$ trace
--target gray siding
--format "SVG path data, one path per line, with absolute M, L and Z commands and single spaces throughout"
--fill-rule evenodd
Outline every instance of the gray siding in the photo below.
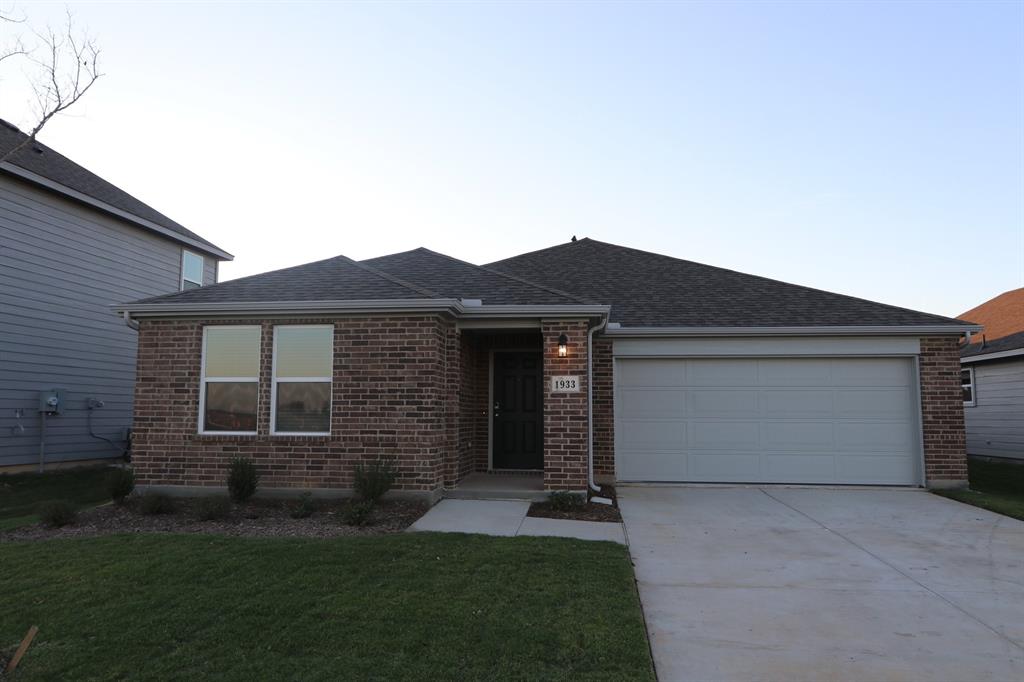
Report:
M 65 388 L 64 414 L 46 418 L 46 461 L 55 462 L 118 456 L 121 449 L 88 435 L 86 400 L 91 397 L 104 401 L 106 406 L 93 412 L 93 432 L 119 442 L 131 423 L 137 335 L 110 309 L 110 305 L 179 290 L 182 247 L 169 240 L 20 181 L 0 175 L 0 467 L 38 462 L 40 433 L 38 394 L 42 389 Z M 205 284 L 216 281 L 216 260 L 206 254 Z M 14 414 L 18 408 L 25 412 L 19 421 Z M 19 422 L 25 430 L 17 434 Z
M 1024 459 L 1024 358 L 1010 358 L 1010 359 L 970 364 L 974 369 L 976 407 L 965 407 L 965 421 L 967 433 L 967 449 L 969 454 Z

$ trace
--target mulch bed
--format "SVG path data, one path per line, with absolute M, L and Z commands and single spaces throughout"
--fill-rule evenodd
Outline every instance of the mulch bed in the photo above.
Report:
M 172 514 L 144 515 L 138 511 L 138 498 L 133 498 L 122 506 L 107 504 L 79 512 L 73 524 L 59 528 L 50 528 L 39 523 L 0 533 L 0 542 L 111 535 L 121 533 L 203 533 L 229 536 L 330 538 L 334 537 L 383 535 L 402 532 L 425 513 L 428 507 L 425 503 L 401 500 L 380 501 L 374 507 L 365 526 L 347 526 L 341 517 L 347 501 L 319 501 L 312 516 L 297 519 L 290 517 L 297 501 L 264 500 L 231 505 L 230 515 L 221 520 L 200 521 L 195 512 L 200 500 L 189 498 L 174 498 L 175 510 Z
M 609 485 L 603 485 L 599 496 L 609 498 L 614 502 L 612 506 L 598 503 L 590 502 L 570 510 L 562 510 L 554 509 L 549 501 L 531 503 L 527 516 L 545 518 L 605 522 L 621 522 L 621 516 L 618 509 L 614 487 Z

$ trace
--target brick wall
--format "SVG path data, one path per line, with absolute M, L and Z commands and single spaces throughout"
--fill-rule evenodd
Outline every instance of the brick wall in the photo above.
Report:
M 593 414 L 594 460 L 595 477 L 603 480 L 614 481 L 615 472 L 614 455 L 614 401 L 612 339 L 596 337 L 594 341 L 593 354 Z
M 924 452 L 926 481 L 929 487 L 967 482 L 967 464 L 958 339 L 952 336 L 921 338 L 919 359 L 920 371 Z
M 588 466 L 587 391 L 587 321 L 542 320 L 542 344 L 544 367 L 544 480 L 546 489 L 557 490 L 584 491 L 587 487 Z M 581 384 L 579 393 L 550 393 L 551 376 L 572 375 L 579 376 Z M 564 333 L 568 338 L 568 357 L 558 357 L 558 337 Z
M 269 432 L 273 322 L 262 320 L 233 320 L 229 324 L 256 324 L 262 326 L 260 398 L 256 436 L 218 436 L 197 434 L 202 333 L 203 325 L 228 324 L 224 321 L 142 320 L 139 332 L 133 450 L 135 470 L 139 484 L 223 486 L 229 459 L 239 455 L 252 458 L 263 474 L 262 486 L 276 488 L 351 488 L 353 467 L 359 461 L 387 457 L 399 468 L 398 489 L 429 491 L 442 485 L 445 452 L 451 452 L 457 432 L 447 416 L 457 410 L 451 385 L 457 369 L 452 366 L 453 321 L 436 316 L 320 318 L 282 321 L 277 324 L 334 324 L 335 355 L 331 436 L 271 436 Z

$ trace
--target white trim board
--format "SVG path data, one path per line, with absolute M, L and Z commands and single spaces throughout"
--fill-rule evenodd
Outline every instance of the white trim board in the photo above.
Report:
M 837 356 L 918 355 L 920 351 L 920 342 L 917 337 L 891 337 L 723 337 L 614 339 L 613 344 L 613 357 L 663 357 L 686 356 L 698 357 L 735 356 Z

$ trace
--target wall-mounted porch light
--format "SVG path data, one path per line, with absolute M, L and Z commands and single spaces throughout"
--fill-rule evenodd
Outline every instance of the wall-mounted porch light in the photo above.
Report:
M 567 357 L 567 351 L 568 339 L 567 335 L 563 333 L 559 336 L 558 341 L 558 357 Z

